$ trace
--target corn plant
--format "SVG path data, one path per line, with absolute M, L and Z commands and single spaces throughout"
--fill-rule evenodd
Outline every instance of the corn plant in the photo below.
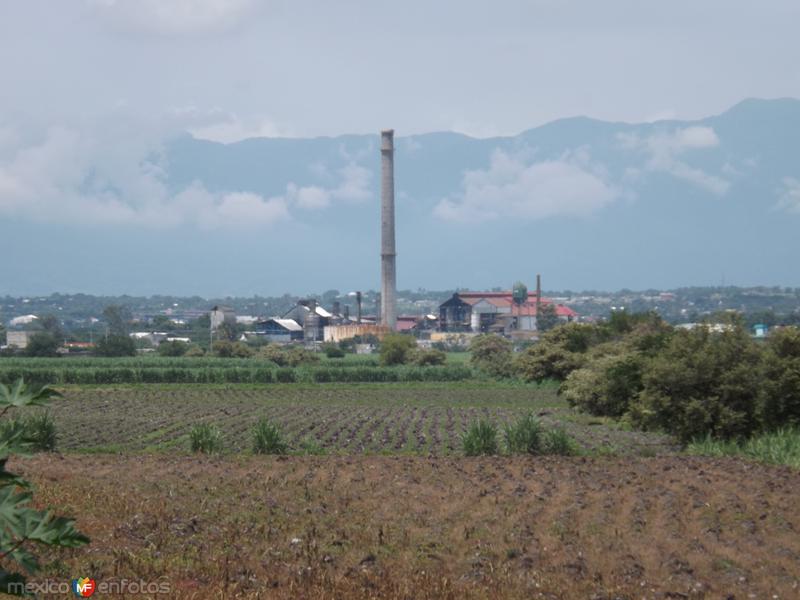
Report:
M 219 452 L 222 447 L 222 436 L 221 432 L 215 425 L 207 423 L 201 423 L 194 426 L 190 432 L 190 445 L 193 452 L 209 454 Z
M 279 428 L 266 418 L 261 418 L 256 424 L 253 429 L 253 451 L 257 454 L 286 454 L 289 449 L 283 438 Z
M 462 438 L 463 452 L 468 456 L 492 455 L 497 454 L 498 450 L 497 435 L 497 429 L 494 424 L 488 421 L 483 420 L 472 423 Z

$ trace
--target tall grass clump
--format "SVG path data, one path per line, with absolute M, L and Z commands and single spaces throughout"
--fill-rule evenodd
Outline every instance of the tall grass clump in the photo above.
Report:
M 556 427 L 545 432 L 543 440 L 543 453 L 553 455 L 557 455 L 566 456 L 573 455 L 578 453 L 578 448 L 575 442 L 563 428 Z
M 508 454 L 553 455 L 571 455 L 577 453 L 577 446 L 575 442 L 563 428 L 546 429 L 532 414 L 527 414 L 514 423 L 506 426 L 504 433 L 505 448 Z
M 282 436 L 279 428 L 265 417 L 262 417 L 255 425 L 253 429 L 253 452 L 257 454 L 277 454 L 281 455 L 287 453 L 288 447 Z
M 696 455 L 719 456 L 740 456 L 766 463 L 784 465 L 800 469 L 800 428 L 788 428 L 766 433 L 758 434 L 744 441 L 726 440 L 715 439 L 708 435 L 689 444 L 686 449 L 687 453 Z
M 497 429 L 493 423 L 485 420 L 481 420 L 470 425 L 462 440 L 464 455 L 469 456 L 494 455 L 498 453 Z
M 190 434 L 190 445 L 192 452 L 209 454 L 219 452 L 222 447 L 222 436 L 221 432 L 215 425 L 207 423 L 201 423 L 192 427 Z
M 57 438 L 56 426 L 51 414 L 47 412 L 38 412 L 30 415 L 2 421 L 0 425 L 0 432 L 4 435 L 18 435 L 26 450 L 33 452 L 50 452 L 55 450 Z
M 536 455 L 542 453 L 544 432 L 541 424 L 532 414 L 528 414 L 513 424 L 505 426 L 504 436 L 506 451 L 511 454 L 529 454 Z

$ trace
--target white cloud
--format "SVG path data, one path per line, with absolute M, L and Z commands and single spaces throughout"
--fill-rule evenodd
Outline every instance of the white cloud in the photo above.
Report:
M 777 209 L 792 213 L 800 214 L 800 181 L 791 177 L 787 177 L 783 179 L 783 187 L 780 192 L 780 198 L 776 207 Z
M 297 137 L 290 129 L 281 126 L 266 117 L 257 117 L 250 119 L 243 119 L 236 115 L 211 112 L 207 118 L 198 117 L 202 124 L 189 127 L 188 131 L 196 138 L 223 143 L 234 143 L 246 139 L 264 137 L 268 138 L 287 137 Z
M 0 160 L 0 215 L 42 222 L 75 223 L 94 225 L 124 224 L 160 228 L 188 225 L 206 228 L 265 226 L 289 218 L 286 199 L 281 197 L 265 199 L 253 193 L 235 191 L 211 194 L 198 182 L 174 195 L 168 191 L 157 145 L 145 135 L 138 136 L 135 127 L 102 132 L 102 126 L 95 131 L 56 127 L 40 133 L 39 140 L 19 148 L 6 159 Z
M 256 0 L 87 0 L 88 5 L 116 25 L 127 29 L 167 35 L 213 33 L 225 32 L 235 28 L 244 22 L 258 6 Z
M 305 210 L 319 210 L 329 207 L 333 200 L 355 203 L 369 199 L 372 195 L 369 185 L 371 177 L 370 170 L 354 163 L 350 163 L 337 171 L 339 179 L 338 183 L 335 187 L 329 188 L 314 186 L 299 187 L 291 182 L 287 187 L 286 196 L 289 202 Z M 322 165 L 316 164 L 315 171 L 327 173 L 327 169 Z
M 619 196 L 618 192 L 604 180 L 599 171 L 586 165 L 587 156 L 584 151 L 577 161 L 574 157 L 566 156 L 559 160 L 548 160 L 527 165 L 518 157 L 496 150 L 492 155 L 489 169 L 465 172 L 462 184 L 463 193 L 454 199 L 444 198 L 435 208 L 435 215 L 446 220 L 468 222 L 509 218 L 538 219 L 555 216 L 585 217 L 614 201 Z
M 617 135 L 618 139 L 625 148 L 644 151 L 648 156 L 647 170 L 665 172 L 720 196 L 726 194 L 731 184 L 725 179 L 716 175 L 707 173 L 700 169 L 689 165 L 681 156 L 686 152 L 692 150 L 699 150 L 717 147 L 720 142 L 713 128 L 702 126 L 693 126 L 666 133 L 657 133 L 644 138 L 635 133 Z

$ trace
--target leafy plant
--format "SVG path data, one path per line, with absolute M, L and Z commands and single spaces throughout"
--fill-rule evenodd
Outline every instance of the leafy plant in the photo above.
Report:
M 574 441 L 563 428 L 554 428 L 545 432 L 542 446 L 544 454 L 568 456 L 576 454 L 578 449 Z
M 416 348 L 416 340 L 412 337 L 408 335 L 396 334 L 392 334 L 384 337 L 380 345 L 380 364 L 384 366 L 401 365 L 407 363 L 413 352 Z
M 286 454 L 289 449 L 283 438 L 279 428 L 266 418 L 261 418 L 256 424 L 253 429 L 253 451 L 257 454 Z
M 207 423 L 201 423 L 194 426 L 190 432 L 190 445 L 193 452 L 205 453 L 207 454 L 219 452 L 222 447 L 222 436 L 221 432 L 215 425 Z
M 506 451 L 512 454 L 541 454 L 543 445 L 543 429 L 540 422 L 531 413 L 519 419 L 515 424 L 505 426 L 504 436 Z
M 55 451 L 57 434 L 55 424 L 49 412 L 40 412 L 26 417 L 18 417 L 0 422 L 0 435 L 15 435 L 20 431 L 21 439 L 30 451 Z
M 41 511 L 28 507 L 33 497 L 29 482 L 6 470 L 6 462 L 14 454 L 27 454 L 31 447 L 30 441 L 26 439 L 24 426 L 13 426 L 0 428 L 0 559 L 4 559 L 0 571 L 0 592 L 12 595 L 24 595 L 25 575 L 10 565 L 16 565 L 29 574 L 35 573 L 39 567 L 37 557 L 30 548 L 32 544 L 61 547 L 77 547 L 88 543 L 89 539 L 75 528 L 74 521 L 66 517 L 56 516 L 49 510 Z M 20 379 L 10 386 L 0 384 L 0 417 L 5 416 L 10 409 L 34 406 L 46 406 L 51 398 L 61 395 L 49 387 L 31 388 Z
M 496 426 L 490 422 L 485 420 L 481 420 L 471 424 L 462 438 L 463 452 L 468 456 L 493 455 L 498 454 L 497 430 Z
M 512 373 L 512 343 L 499 335 L 477 335 L 470 343 L 471 356 L 470 361 L 472 365 L 494 377 L 509 377 Z

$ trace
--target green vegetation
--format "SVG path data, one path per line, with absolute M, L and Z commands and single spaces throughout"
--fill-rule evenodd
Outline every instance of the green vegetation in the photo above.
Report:
M 50 412 L 38 412 L 25 416 L 16 417 L 8 420 L 0 421 L 0 429 L 4 435 L 13 436 L 19 434 L 28 447 L 29 450 L 35 452 L 55 450 L 57 438 L 56 426 Z
M 406 364 L 409 360 L 410 356 L 416 351 L 416 340 L 412 337 L 400 334 L 392 334 L 384 337 L 380 345 L 379 353 L 380 355 L 380 364 L 383 366 L 393 366 Z
M 471 364 L 478 369 L 494 377 L 508 377 L 513 373 L 511 364 L 512 350 L 511 342 L 498 335 L 481 335 L 474 338 L 470 344 L 471 358 Z
M 767 433 L 758 434 L 745 441 L 728 441 L 715 439 L 709 436 L 690 443 L 686 449 L 689 454 L 715 456 L 740 456 L 771 464 L 785 465 L 800 469 L 800 429 L 794 428 L 789 428 Z
M 505 449 L 508 454 L 548 455 L 546 454 L 569 455 L 577 453 L 577 446 L 575 442 L 563 428 L 557 427 L 547 429 L 530 412 L 512 424 L 506 425 L 504 432 Z
M 29 483 L 20 477 L 6 470 L 6 462 L 14 455 L 26 455 L 37 441 L 28 438 L 27 426 L 0 426 L 0 558 L 4 559 L 0 570 L 0 592 L 12 595 L 22 595 L 25 577 L 21 571 L 34 574 L 40 569 L 36 554 L 30 549 L 33 544 L 60 547 L 77 547 L 88 543 L 89 539 L 75 529 L 74 521 L 68 518 L 56 516 L 49 510 L 39 511 L 28 506 L 33 497 Z M 51 398 L 60 395 L 48 387 L 30 388 L 20 379 L 11 387 L 0 385 L 0 416 L 4 416 L 10 409 L 47 405 Z M 48 439 L 39 439 L 40 443 L 49 443 Z
M 483 456 L 494 455 L 498 453 L 497 430 L 496 426 L 492 422 L 485 420 L 481 420 L 471 424 L 462 439 L 463 452 L 467 456 Z
M 253 429 L 253 452 L 257 454 L 286 454 L 288 450 L 288 446 L 284 440 L 279 428 L 268 419 L 263 416 L 256 424 Z
M 189 435 L 190 443 L 191 452 L 210 454 L 220 452 L 222 448 L 222 436 L 221 432 L 215 425 L 208 423 L 201 423 L 192 427 Z

